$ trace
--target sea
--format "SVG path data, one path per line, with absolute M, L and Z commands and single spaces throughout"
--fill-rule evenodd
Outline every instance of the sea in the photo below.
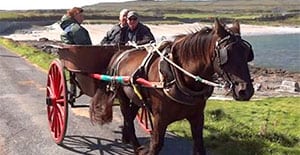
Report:
M 300 72 L 300 34 L 278 34 L 274 35 L 270 35 L 250 36 L 243 36 L 243 40 L 244 39 L 251 43 L 251 44 L 253 48 L 255 57 L 253 62 L 252 62 L 255 66 L 272 68 L 281 69 L 293 72 Z
M 252 46 L 254 53 L 254 60 L 249 63 L 255 65 L 253 66 L 261 67 L 279 69 L 286 70 L 292 72 L 300 72 L 300 34 L 299 33 L 295 34 L 278 34 L 260 35 L 242 36 L 243 39 L 248 41 Z M 155 40 L 158 42 L 164 37 L 159 37 Z M 172 40 L 172 37 L 168 38 Z

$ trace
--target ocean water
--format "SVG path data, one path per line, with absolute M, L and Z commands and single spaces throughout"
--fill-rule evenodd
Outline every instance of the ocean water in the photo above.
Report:
M 253 48 L 255 57 L 253 62 L 255 66 L 264 67 L 268 67 L 273 68 L 282 69 L 295 72 L 300 72 L 300 34 L 283 34 L 279 35 L 273 35 L 251 36 L 243 36 L 243 40 L 244 39 L 250 42 Z
M 281 69 L 294 72 L 300 72 L 300 34 L 275 34 L 273 35 L 269 35 L 247 36 L 242 36 L 242 38 L 248 41 L 252 45 L 254 52 L 254 59 L 251 63 L 259 67 L 265 67 L 270 68 Z M 165 36 L 160 36 L 156 38 L 156 42 L 159 42 L 165 38 L 172 40 L 172 36 L 163 37 Z

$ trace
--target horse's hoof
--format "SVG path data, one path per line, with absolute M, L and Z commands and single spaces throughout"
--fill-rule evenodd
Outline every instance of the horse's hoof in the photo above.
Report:
M 138 155 L 148 155 L 149 153 L 149 148 L 146 146 L 143 145 L 139 147 L 135 150 L 135 154 Z
M 130 139 L 128 138 L 122 137 L 122 143 L 126 144 L 130 144 Z

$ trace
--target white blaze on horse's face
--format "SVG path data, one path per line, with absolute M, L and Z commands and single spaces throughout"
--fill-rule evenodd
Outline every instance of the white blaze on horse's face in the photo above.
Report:
M 217 33 L 220 38 L 216 45 L 216 52 L 219 69 L 224 79 L 229 83 L 230 83 L 233 94 L 234 99 L 239 100 L 249 100 L 253 95 L 254 91 L 250 75 L 248 66 L 248 62 L 253 60 L 253 53 L 251 45 L 246 41 L 241 38 L 240 33 L 240 27 L 238 22 L 235 22 L 231 28 L 227 28 L 223 25 L 216 19 L 215 26 L 216 30 L 217 28 Z

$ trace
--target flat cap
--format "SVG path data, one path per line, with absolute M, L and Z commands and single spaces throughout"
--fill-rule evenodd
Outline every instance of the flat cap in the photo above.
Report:
M 134 11 L 129 11 L 127 15 L 127 18 L 134 17 L 138 18 L 138 14 Z

